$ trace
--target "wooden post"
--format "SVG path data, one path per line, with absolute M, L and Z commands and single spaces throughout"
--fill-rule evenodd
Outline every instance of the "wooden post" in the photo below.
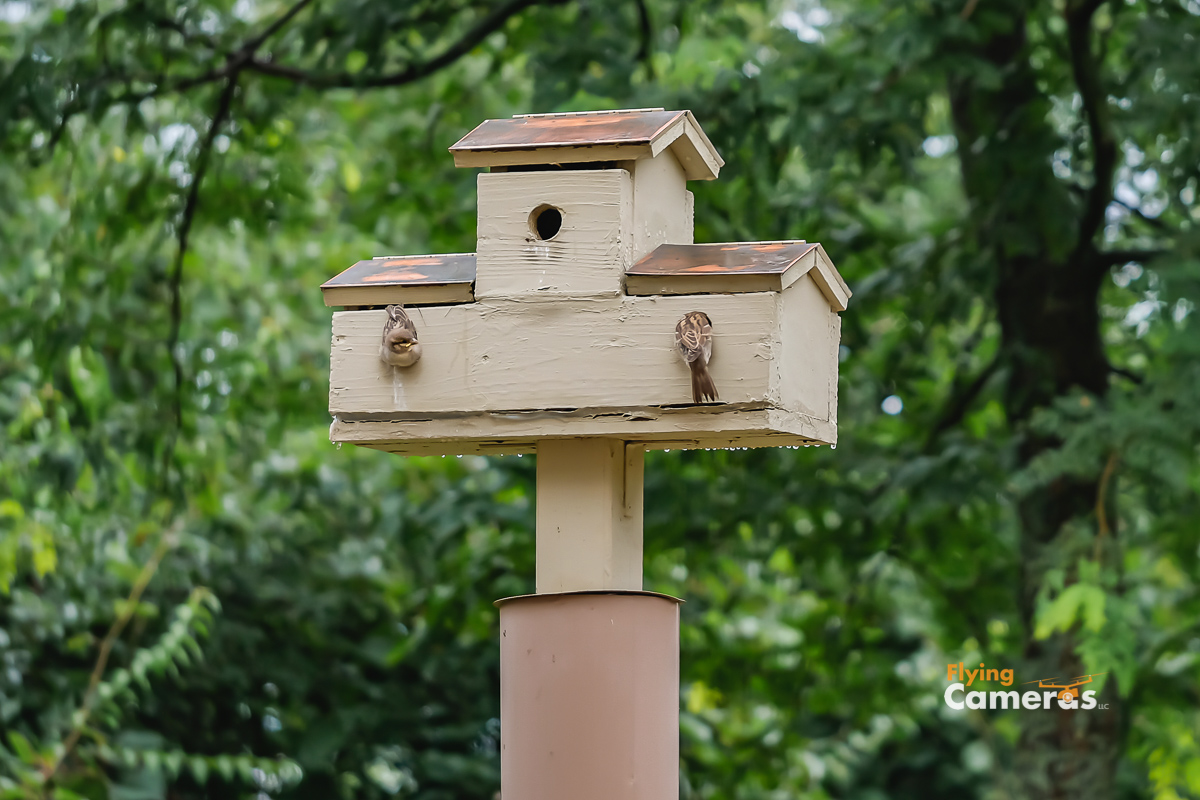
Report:
M 643 447 L 614 438 L 546 439 L 537 443 L 536 593 L 602 590 L 642 590 L 643 498 Z

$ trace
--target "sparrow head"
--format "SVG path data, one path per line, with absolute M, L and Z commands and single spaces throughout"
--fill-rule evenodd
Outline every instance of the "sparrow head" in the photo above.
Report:
M 400 304 L 386 306 L 387 320 L 385 321 L 380 351 L 380 357 L 384 362 L 394 366 L 410 366 L 420 358 L 421 350 L 415 325 Z
M 415 335 L 409 330 L 402 328 L 398 328 L 388 332 L 386 339 L 388 345 L 394 349 L 399 348 L 406 348 L 415 344 L 417 340 Z
M 386 343 L 380 347 L 380 358 L 386 364 L 397 367 L 409 367 L 421 360 L 422 350 L 420 343 L 414 340 Z

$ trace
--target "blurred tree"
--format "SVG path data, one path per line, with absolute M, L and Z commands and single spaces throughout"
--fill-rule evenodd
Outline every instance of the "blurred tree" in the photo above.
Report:
M 324 432 L 328 318 L 315 286 L 360 256 L 472 249 L 473 175 L 454 171 L 444 148 L 484 118 L 521 111 L 657 105 L 692 108 L 728 162 L 720 182 L 697 187 L 697 240 L 822 239 L 856 292 L 844 322 L 839 449 L 653 454 L 647 461 L 647 587 L 684 596 L 683 787 L 688 798 L 1200 797 L 1199 417 L 1200 341 L 1195 329 L 1200 172 L 1200 6 L 1193 0 L 1022 2 L 709 2 L 240 3 L 190 2 L 0 4 L 0 470 L 0 797 L 491 797 L 497 786 L 496 630 L 490 600 L 532 587 L 531 459 L 407 460 L 329 447 Z M 1095 672 L 1103 710 L 953 712 L 943 704 L 947 662 L 1015 668 L 1018 681 Z M 99 666 L 107 686 L 142 664 L 146 685 L 102 700 L 90 678 Z M 221 601 L 220 615 L 188 627 L 206 590 Z

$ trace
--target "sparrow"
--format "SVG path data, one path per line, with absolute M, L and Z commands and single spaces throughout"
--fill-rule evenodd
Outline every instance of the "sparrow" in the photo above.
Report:
M 386 364 L 399 367 L 408 367 L 416 363 L 421 358 L 421 348 L 414 323 L 400 304 L 386 306 L 387 318 L 384 326 L 380 348 L 380 358 Z
M 707 400 L 716 401 L 719 397 L 708 367 L 712 352 L 712 333 L 711 320 L 704 312 L 694 311 L 688 313 L 676 324 L 676 345 L 681 355 L 690 368 L 693 402 L 699 404 Z

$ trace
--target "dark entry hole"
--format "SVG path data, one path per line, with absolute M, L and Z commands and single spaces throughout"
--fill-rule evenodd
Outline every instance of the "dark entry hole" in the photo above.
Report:
M 554 237 L 560 230 L 562 223 L 562 215 L 560 210 L 552 206 L 542 205 L 534 209 L 531 215 L 531 227 L 538 238 L 542 240 L 548 240 Z

